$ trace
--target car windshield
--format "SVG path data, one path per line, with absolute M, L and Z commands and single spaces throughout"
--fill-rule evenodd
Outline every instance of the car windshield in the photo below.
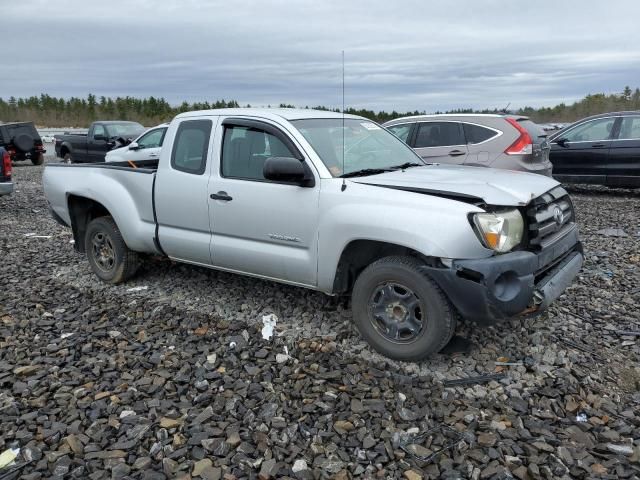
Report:
M 422 159 L 418 156 L 403 142 L 385 129 L 372 122 L 362 119 L 347 119 L 333 118 L 331 119 L 315 119 L 295 120 L 291 122 L 301 133 L 310 144 L 333 176 L 338 177 L 364 170 L 386 170 L 401 166 L 410 166 L 414 164 L 424 165 Z
M 143 126 L 137 123 L 133 122 L 128 122 L 124 123 L 113 123 L 107 125 L 107 130 L 111 136 L 120 137 L 134 138 L 141 134 L 145 130 Z

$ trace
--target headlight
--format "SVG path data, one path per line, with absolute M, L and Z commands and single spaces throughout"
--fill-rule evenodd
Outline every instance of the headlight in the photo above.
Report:
M 485 246 L 498 252 L 503 253 L 509 251 L 519 244 L 522 240 L 524 225 L 523 219 L 521 213 L 516 209 L 496 213 L 478 213 L 473 216 L 473 220 L 476 227 Z

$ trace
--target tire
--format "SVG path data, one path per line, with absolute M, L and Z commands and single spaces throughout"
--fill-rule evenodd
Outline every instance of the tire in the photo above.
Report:
M 405 361 L 422 360 L 440 351 L 449 341 L 455 331 L 457 317 L 454 310 L 442 291 L 422 270 L 422 264 L 415 258 L 403 256 L 384 257 L 368 266 L 357 278 L 352 293 L 352 309 L 354 321 L 361 334 L 375 350 L 391 359 Z
M 68 164 L 74 163 L 72 161 L 72 159 L 71 154 L 69 153 L 65 153 L 63 157 L 63 163 Z
M 44 162 L 44 155 L 41 153 L 37 153 L 36 156 L 31 158 L 33 165 L 42 165 Z
M 93 219 L 88 225 L 85 236 L 85 249 L 89 263 L 93 271 L 99 278 L 108 283 L 117 284 L 124 282 L 134 275 L 139 265 L 139 258 L 137 253 L 132 251 L 127 247 L 117 226 L 111 217 L 106 216 Z
M 12 142 L 16 149 L 24 153 L 26 153 L 32 150 L 34 146 L 35 142 L 33 137 L 27 134 L 22 133 L 24 134 L 20 134 L 13 138 Z

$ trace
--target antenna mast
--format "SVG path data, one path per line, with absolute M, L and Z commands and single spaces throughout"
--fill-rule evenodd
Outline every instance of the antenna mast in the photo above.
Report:
M 346 174 L 345 173 L 345 59 L 344 50 L 342 50 L 342 175 Z M 346 182 L 343 176 L 343 182 L 341 187 L 341 191 L 344 191 L 346 188 Z

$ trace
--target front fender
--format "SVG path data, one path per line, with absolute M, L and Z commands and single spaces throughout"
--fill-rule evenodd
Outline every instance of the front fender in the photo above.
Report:
M 486 258 L 493 253 L 481 245 L 468 220 L 468 213 L 483 211 L 474 205 L 430 195 L 400 191 L 350 183 L 344 193 L 334 188 L 323 189 L 321 201 L 321 216 L 319 221 L 318 286 L 320 291 L 331 292 L 338 265 L 343 251 L 352 242 L 358 240 L 369 240 L 388 243 L 412 249 L 428 257 L 445 258 Z

